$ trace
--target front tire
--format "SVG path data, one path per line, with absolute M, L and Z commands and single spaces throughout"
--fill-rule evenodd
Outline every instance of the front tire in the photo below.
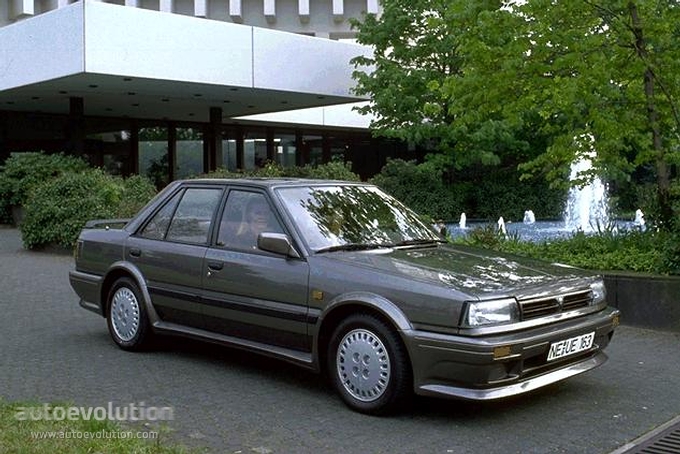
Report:
M 110 334 L 114 342 L 121 348 L 125 350 L 136 351 L 140 350 L 147 346 L 151 336 L 148 319 L 139 287 L 132 279 L 125 277 L 117 280 L 110 289 L 107 301 L 107 323 Z
M 334 386 L 345 403 L 352 409 L 363 413 L 377 415 L 392 412 L 401 407 L 410 396 L 412 391 L 412 376 L 410 364 L 403 343 L 393 328 L 380 319 L 370 314 L 355 314 L 343 320 L 335 329 L 328 347 L 327 362 L 328 373 Z

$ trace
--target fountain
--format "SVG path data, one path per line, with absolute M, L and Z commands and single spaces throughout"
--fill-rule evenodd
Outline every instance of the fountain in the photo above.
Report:
M 644 230 L 645 228 L 645 222 L 644 215 L 641 209 L 637 209 L 635 213 L 635 217 L 633 223 L 634 226 L 640 228 L 638 229 Z
M 527 210 L 524 212 L 523 223 L 528 225 L 533 224 L 536 222 L 535 215 L 533 211 L 531 210 Z
M 464 229 L 466 229 L 466 215 L 463 211 L 463 213 L 461 213 L 459 223 L 459 228 Z
M 609 217 L 607 189 L 598 176 L 594 177 L 587 185 L 572 187 L 569 191 L 567 204 L 565 212 L 565 227 L 571 231 L 591 232 L 609 227 Z M 572 163 L 571 168 L 570 180 L 581 178 L 592 169 L 592 159 L 594 151 L 583 153 L 579 159 Z
M 497 223 L 498 227 L 498 231 L 504 236 L 507 236 L 507 233 L 504 219 L 502 216 L 498 219 Z

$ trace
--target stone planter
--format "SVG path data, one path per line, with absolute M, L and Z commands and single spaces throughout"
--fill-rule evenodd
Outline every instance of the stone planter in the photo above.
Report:
M 631 273 L 605 273 L 605 280 L 607 291 L 607 300 L 610 305 L 621 310 L 622 314 L 622 323 L 626 325 L 676 332 L 680 333 L 680 277 L 662 276 Z
M 18 227 L 22 222 L 24 218 L 23 206 L 12 206 L 11 210 L 13 222 L 14 225 Z

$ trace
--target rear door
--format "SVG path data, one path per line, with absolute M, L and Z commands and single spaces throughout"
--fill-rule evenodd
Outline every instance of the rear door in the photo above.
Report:
M 181 188 L 144 223 L 139 231 L 129 238 L 126 250 L 126 259 L 136 265 L 144 276 L 154 306 L 162 320 L 197 327 L 202 327 L 200 296 L 201 281 L 203 276 L 203 265 L 209 239 L 209 233 L 224 191 L 221 187 L 189 186 Z
M 247 208 L 254 205 L 268 210 L 269 221 L 266 231 L 284 233 L 283 224 L 266 193 L 241 189 L 232 189 L 228 194 L 218 229 L 215 245 L 206 252 L 203 300 L 208 329 L 214 332 L 301 351 L 311 351 L 311 345 L 307 332 L 309 267 L 305 260 L 288 258 L 257 249 L 248 236 L 244 239 L 241 233 L 245 230 L 248 217 Z

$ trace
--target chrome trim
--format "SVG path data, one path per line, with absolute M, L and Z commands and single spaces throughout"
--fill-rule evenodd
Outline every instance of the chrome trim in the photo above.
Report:
M 419 386 L 416 391 L 421 395 L 459 398 L 471 400 L 492 400 L 504 398 L 528 392 L 588 371 L 597 367 L 606 362 L 608 358 L 602 351 L 595 356 L 585 360 L 551 372 L 514 383 L 509 385 L 485 389 L 477 389 L 463 388 L 449 385 L 431 384 Z

